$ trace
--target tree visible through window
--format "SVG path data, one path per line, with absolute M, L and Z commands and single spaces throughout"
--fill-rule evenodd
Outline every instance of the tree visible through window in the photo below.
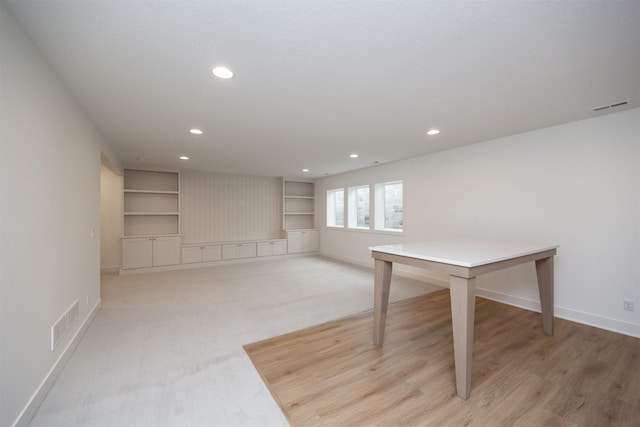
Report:
M 334 189 L 327 191 L 327 226 L 336 227 L 344 227 L 344 189 Z
M 400 180 L 396 182 L 392 182 L 376 184 L 376 229 L 394 231 L 403 231 L 403 184 Z
M 369 186 L 365 186 L 353 187 L 349 188 L 348 201 L 348 208 L 349 215 L 348 227 L 353 228 L 370 229 L 370 210 L 369 205 L 370 201 Z

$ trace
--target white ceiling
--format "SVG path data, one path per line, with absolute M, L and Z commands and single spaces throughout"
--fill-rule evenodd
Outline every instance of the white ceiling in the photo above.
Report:
M 125 165 L 133 165 L 142 157 L 147 165 L 266 176 L 324 176 L 473 143 L 636 107 L 640 98 L 640 1 L 601 0 L 579 1 L 338 1 L 268 0 L 264 1 L 4 0 Z M 212 67 L 227 64 L 236 74 L 232 80 L 219 80 L 211 74 Z M 592 107 L 628 99 L 631 105 L 594 113 Z M 435 126 L 442 134 L 430 138 L 424 133 Z M 197 137 L 188 132 L 194 126 L 206 133 Z M 187 161 L 177 160 L 182 153 L 192 157 Z M 348 157 L 353 151 L 361 155 L 357 160 Z

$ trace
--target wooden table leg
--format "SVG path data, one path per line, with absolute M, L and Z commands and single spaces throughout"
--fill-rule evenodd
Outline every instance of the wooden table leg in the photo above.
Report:
M 457 395 L 466 401 L 470 397 L 471 387 L 472 360 L 473 348 L 475 304 L 476 278 L 465 278 L 454 276 L 450 276 L 450 293 L 454 349 L 455 370 Z
M 383 344 L 387 310 L 389 298 L 390 285 L 392 269 L 392 262 L 375 259 L 374 295 L 374 345 L 380 348 Z
M 549 257 L 535 261 L 540 300 L 543 322 L 544 333 L 548 335 L 553 335 L 554 300 L 554 278 L 553 257 Z

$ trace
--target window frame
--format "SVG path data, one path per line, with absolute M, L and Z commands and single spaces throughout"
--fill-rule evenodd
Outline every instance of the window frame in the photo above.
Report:
M 371 185 L 367 184 L 350 187 L 348 188 L 347 203 L 347 228 L 354 230 L 371 230 L 372 222 L 371 197 L 372 196 Z M 358 190 L 367 189 L 367 211 L 366 216 L 368 216 L 368 223 L 365 227 L 358 224 L 358 209 L 359 205 Z
M 326 219 L 325 223 L 327 227 L 341 229 L 345 228 L 345 187 L 340 187 L 342 188 L 337 188 L 326 190 Z M 336 201 L 337 201 L 336 196 L 340 191 L 342 194 L 342 225 L 338 224 L 338 213 Z
M 397 234 L 404 233 L 405 224 L 404 223 L 404 207 L 405 205 L 404 200 L 405 186 L 403 180 L 395 180 L 375 184 L 374 197 L 374 208 L 375 212 L 374 229 L 380 232 L 387 232 Z M 387 227 L 386 210 L 385 212 L 386 200 L 386 187 L 389 185 L 395 185 L 399 183 L 402 187 L 401 193 L 402 205 L 401 225 L 400 228 L 393 228 Z

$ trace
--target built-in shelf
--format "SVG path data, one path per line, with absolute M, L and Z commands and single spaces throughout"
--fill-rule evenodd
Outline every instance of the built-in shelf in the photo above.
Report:
M 287 230 L 310 229 L 314 229 L 314 207 L 315 209 L 314 185 L 313 181 L 294 180 L 283 178 L 283 229 Z
M 125 194 L 126 193 L 133 193 L 154 194 L 179 194 L 179 191 L 158 191 L 142 190 L 128 189 L 124 189 Z
M 180 211 L 179 172 L 174 172 L 130 169 L 124 169 L 123 185 L 124 210 L 123 215 L 123 237 L 142 236 L 180 235 Z
M 172 216 L 179 215 L 179 213 L 177 212 L 124 212 L 125 216 L 129 215 L 134 216 L 157 216 L 155 215 Z

